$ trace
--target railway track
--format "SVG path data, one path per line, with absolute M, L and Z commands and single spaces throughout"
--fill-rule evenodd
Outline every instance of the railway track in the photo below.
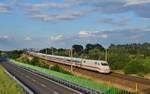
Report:
M 115 73 L 111 73 L 110 75 L 118 78 L 132 81 L 137 83 L 141 83 L 146 85 L 150 85 L 150 80 L 148 79 L 136 77 L 126 75 Z
M 107 83 L 109 83 L 109 85 L 112 84 L 114 86 L 116 86 L 120 88 L 120 87 L 128 90 L 129 89 L 133 91 L 143 92 L 141 93 L 146 94 L 150 94 L 150 80 L 148 79 L 141 78 L 137 77 L 130 76 L 116 73 L 105 74 L 101 74 L 97 72 L 86 70 L 79 68 L 74 70 L 79 73 L 85 74 L 94 78 L 96 78 L 96 80 L 100 80 L 101 82 L 101 80 Z
M 116 73 L 113 73 L 113 72 L 109 74 L 102 74 L 98 72 L 88 70 L 80 68 L 74 67 L 73 70 L 75 72 L 91 77 L 97 80 L 99 80 L 113 84 L 119 85 L 123 87 L 124 87 L 137 91 L 145 92 L 149 92 L 149 93 L 145 93 L 147 94 L 150 94 L 150 85 L 150 80 L 148 79 L 141 78 L 137 77 L 130 76 Z M 51 63 L 49 62 L 56 64 L 58 62 L 59 62 L 59 60 L 55 61 L 52 61 L 41 58 L 39 59 L 45 60 L 48 62 L 46 63 Z M 59 64 L 62 66 L 68 69 L 69 71 L 70 67 L 69 65 L 65 65 L 60 63 Z

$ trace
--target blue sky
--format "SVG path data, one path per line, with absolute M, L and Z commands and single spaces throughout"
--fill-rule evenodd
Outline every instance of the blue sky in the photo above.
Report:
M 27 48 L 41 48 L 54 46 L 59 48 L 63 47 L 64 48 L 70 48 L 74 44 L 80 44 L 84 45 L 87 43 L 99 43 L 106 47 L 113 43 L 114 44 L 137 43 L 150 42 L 150 11 L 149 13 L 150 7 L 150 0 L 0 0 L 0 50 L 9 50 Z

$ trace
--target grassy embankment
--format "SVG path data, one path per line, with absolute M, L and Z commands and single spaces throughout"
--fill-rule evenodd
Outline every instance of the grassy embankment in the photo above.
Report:
M 128 92 L 129 91 L 122 90 L 112 87 L 110 87 L 104 84 L 99 84 L 90 80 L 88 80 L 71 75 L 67 74 L 66 74 L 59 72 L 58 72 L 44 68 L 43 68 L 36 66 L 28 64 L 22 63 L 12 60 L 10 61 L 12 61 L 16 64 L 18 64 L 18 65 L 26 67 L 40 72 L 50 75 L 60 78 L 61 78 L 68 81 L 78 84 L 85 87 L 93 89 L 98 91 L 102 91 L 106 93 L 104 94 L 123 94 L 121 93 L 128 94 L 133 94 Z
M 1 65 L 0 68 L 0 94 L 25 94 L 24 90 L 13 80 L 5 73 L 3 68 L 2 67 Z

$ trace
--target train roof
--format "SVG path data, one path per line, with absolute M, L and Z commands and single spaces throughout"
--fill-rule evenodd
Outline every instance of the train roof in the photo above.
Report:
M 82 60 L 86 60 L 95 62 L 99 62 L 108 63 L 106 61 L 102 60 L 94 60 L 82 58 L 78 58 L 74 57 L 71 59 L 75 60 L 80 60 L 78 61 Z M 41 53 L 36 53 L 38 54 L 50 56 L 60 57 L 64 57 L 70 59 L 72 58 L 71 57 L 61 56 L 53 55 L 49 55 Z

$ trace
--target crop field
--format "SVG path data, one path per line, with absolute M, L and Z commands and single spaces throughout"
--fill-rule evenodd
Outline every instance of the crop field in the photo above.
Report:
M 65 74 L 58 72 L 43 68 L 27 64 L 22 63 L 12 60 L 10 60 L 17 64 L 21 66 L 25 66 L 24 67 L 32 69 L 46 74 L 51 75 L 56 77 L 61 78 L 68 81 L 78 84 L 84 87 L 90 88 L 98 91 L 101 91 L 107 94 L 131 94 L 133 93 L 123 90 L 112 87 L 110 87 L 104 84 L 99 84 L 90 80 L 88 80 L 78 77 L 66 74 Z
M 0 94 L 25 94 L 25 93 L 21 87 L 13 80 L 5 73 L 3 68 L 2 67 L 1 65 L 0 67 Z

